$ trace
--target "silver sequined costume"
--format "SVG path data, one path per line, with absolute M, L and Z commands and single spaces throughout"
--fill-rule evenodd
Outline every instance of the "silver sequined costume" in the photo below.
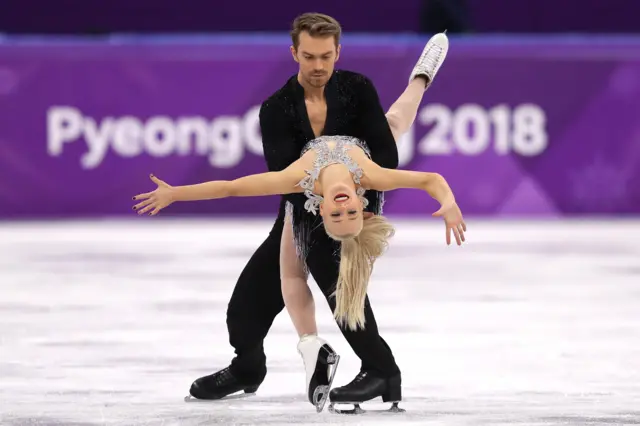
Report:
M 289 202 L 286 203 L 286 215 L 292 219 L 294 235 L 297 252 L 301 259 L 305 261 L 311 243 L 310 239 L 311 231 L 316 224 L 316 217 L 323 197 L 313 192 L 321 171 L 326 167 L 333 164 L 344 164 L 349 170 L 356 185 L 356 193 L 366 209 L 369 205 L 369 200 L 364 197 L 365 189 L 359 186 L 363 173 L 362 169 L 351 157 L 348 152 L 351 147 L 357 147 L 363 150 L 370 159 L 371 153 L 366 143 L 357 138 L 346 136 L 322 136 L 308 142 L 303 148 L 300 155 L 301 157 L 310 150 L 314 150 L 316 154 L 312 170 L 306 170 L 307 176 L 297 184 L 303 188 L 306 199 L 303 208 L 305 214 L 301 214 L 300 207 Z M 384 203 L 384 194 L 380 193 L 376 200 L 376 204 L 369 210 L 376 214 L 382 214 L 382 207 Z M 334 143 L 333 147 L 328 146 L 330 142 Z

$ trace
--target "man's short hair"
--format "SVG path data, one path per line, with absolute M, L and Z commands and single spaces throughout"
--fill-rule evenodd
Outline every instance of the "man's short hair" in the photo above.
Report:
M 312 37 L 334 37 L 336 46 L 338 46 L 342 31 L 340 24 L 337 20 L 327 15 L 319 13 L 305 13 L 295 18 L 292 25 L 291 34 L 290 32 L 294 48 L 298 49 L 300 35 L 302 32 L 306 32 Z

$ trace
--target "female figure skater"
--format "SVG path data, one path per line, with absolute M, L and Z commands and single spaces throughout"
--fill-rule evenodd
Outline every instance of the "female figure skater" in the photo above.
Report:
M 382 168 L 372 161 L 365 143 L 355 138 L 346 136 L 322 136 L 311 141 L 304 147 L 301 158 L 282 171 L 256 174 L 229 181 L 212 181 L 199 184 L 173 187 L 151 174 L 150 179 L 159 186 L 154 191 L 137 195 L 132 199 L 141 201 L 133 207 L 140 214 L 154 215 L 174 202 L 208 200 L 230 197 L 245 197 L 289 194 L 303 192 L 308 198 L 304 206 L 308 213 L 321 216 L 327 234 L 342 245 L 342 259 L 336 291 L 337 308 L 334 315 L 339 324 L 345 324 L 352 329 L 364 326 L 363 305 L 372 262 L 382 254 L 393 231 L 392 225 L 381 215 L 365 215 L 364 209 L 369 203 L 364 197 L 365 190 L 387 191 L 403 188 L 421 189 L 442 205 L 433 215 L 444 219 L 446 226 L 446 240 L 449 245 L 452 231 L 459 246 L 465 239 L 466 225 L 453 193 L 444 178 L 440 174 Z M 304 274 L 304 257 L 309 241 L 304 241 L 304 229 L 292 222 L 292 215 L 289 210 L 285 224 L 289 223 L 282 238 L 281 269 Z M 307 328 L 294 319 L 297 328 Z M 288 283 L 282 283 L 285 291 Z M 297 259 L 295 266 L 291 259 Z
M 446 226 L 446 240 L 449 245 L 452 231 L 459 246 L 465 239 L 466 227 L 453 193 L 444 178 L 436 173 L 386 169 L 371 161 L 367 145 L 362 141 L 348 136 L 324 136 L 308 142 L 298 160 L 282 171 L 256 174 L 229 181 L 213 181 L 199 184 L 173 187 L 151 174 L 151 180 L 158 185 L 157 190 L 135 196 L 133 200 L 142 200 L 133 208 L 141 214 L 155 215 L 162 209 L 177 201 L 190 201 L 237 197 L 262 196 L 304 192 L 307 198 L 304 209 L 311 214 L 321 216 L 327 235 L 341 243 L 341 259 L 338 279 L 335 292 L 336 304 L 334 315 L 338 323 L 353 329 L 365 327 L 364 304 L 369 280 L 375 260 L 382 254 L 393 231 L 392 225 L 381 215 L 365 215 L 364 208 L 368 205 L 363 193 L 369 189 L 382 192 L 402 188 L 422 189 L 441 204 L 441 208 L 432 215 L 444 218 Z M 331 372 L 328 365 L 337 363 L 337 355 L 325 341 L 317 337 L 313 299 L 307 284 L 304 258 L 310 242 L 305 239 L 309 233 L 308 222 L 294 223 L 293 206 L 289 203 L 281 245 L 280 263 L 283 295 L 288 312 L 301 339 L 298 347 L 306 367 L 309 398 L 320 411 L 324 405 L 335 370 Z

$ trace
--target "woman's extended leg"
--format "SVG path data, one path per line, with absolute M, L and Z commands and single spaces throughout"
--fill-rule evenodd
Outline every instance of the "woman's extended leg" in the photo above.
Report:
M 297 348 L 303 359 L 306 373 L 306 390 L 309 401 L 316 406 L 318 412 L 322 411 L 328 397 L 339 357 L 327 342 L 317 336 L 317 327 L 315 317 L 315 303 L 307 282 L 307 275 L 304 269 L 302 261 L 298 256 L 295 245 L 291 218 L 287 215 L 285 219 L 281 242 L 280 257 L 281 283 L 282 293 L 285 305 L 300 339 Z
M 312 293 L 307 283 L 307 275 L 304 270 L 302 261 L 297 254 L 294 241 L 291 218 L 287 215 L 285 219 L 284 228 L 282 234 L 280 253 L 281 289 L 286 308 L 290 316 L 299 337 L 306 335 L 313 335 L 317 334 L 317 328 L 315 318 L 315 305 Z
M 432 37 L 426 45 L 411 74 L 409 83 L 404 91 L 401 95 L 391 106 L 386 114 L 387 119 L 395 139 L 397 143 L 400 138 L 411 126 L 415 120 L 421 102 L 425 91 L 433 81 L 446 57 L 449 45 L 447 37 L 443 32 Z
M 393 135 L 397 143 L 402 135 L 409 129 L 415 120 L 419 106 L 421 102 L 427 86 L 427 81 L 426 77 L 420 76 L 412 80 L 398 99 L 391 106 L 386 114 L 387 119 Z

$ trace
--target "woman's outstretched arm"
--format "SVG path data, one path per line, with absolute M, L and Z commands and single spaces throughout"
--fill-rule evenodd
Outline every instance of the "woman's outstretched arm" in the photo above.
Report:
M 368 184 L 372 190 L 387 191 L 404 188 L 419 189 L 423 190 L 441 204 L 445 204 L 456 201 L 452 191 L 444 177 L 437 173 L 422 172 L 382 168 L 375 165 L 365 172 L 368 179 Z
M 198 184 L 181 186 L 174 187 L 175 201 L 193 201 L 214 199 L 232 197 L 244 197 L 278 195 L 300 192 L 301 188 L 296 186 L 299 181 L 304 177 L 304 172 L 300 173 L 300 169 L 292 166 L 280 172 L 269 172 L 251 175 L 228 181 L 212 181 Z
M 364 174 L 367 178 L 366 185 L 375 190 L 386 191 L 403 188 L 422 189 L 441 204 L 441 208 L 432 215 L 444 219 L 446 227 L 446 243 L 451 244 L 451 232 L 460 246 L 465 240 L 466 224 L 463 219 L 460 209 L 456 202 L 454 195 L 446 180 L 439 173 L 434 173 L 389 169 L 380 167 L 370 162 Z
M 296 184 L 306 175 L 303 169 L 297 162 L 279 172 L 270 172 L 251 175 L 228 181 L 211 181 L 192 185 L 172 186 L 152 175 L 150 177 L 152 181 L 158 185 L 154 191 L 133 196 L 133 200 L 142 201 L 133 207 L 140 215 L 149 212 L 153 216 L 160 210 L 177 201 L 192 201 L 207 200 L 231 197 L 243 197 L 277 195 L 300 192 L 303 190 Z

